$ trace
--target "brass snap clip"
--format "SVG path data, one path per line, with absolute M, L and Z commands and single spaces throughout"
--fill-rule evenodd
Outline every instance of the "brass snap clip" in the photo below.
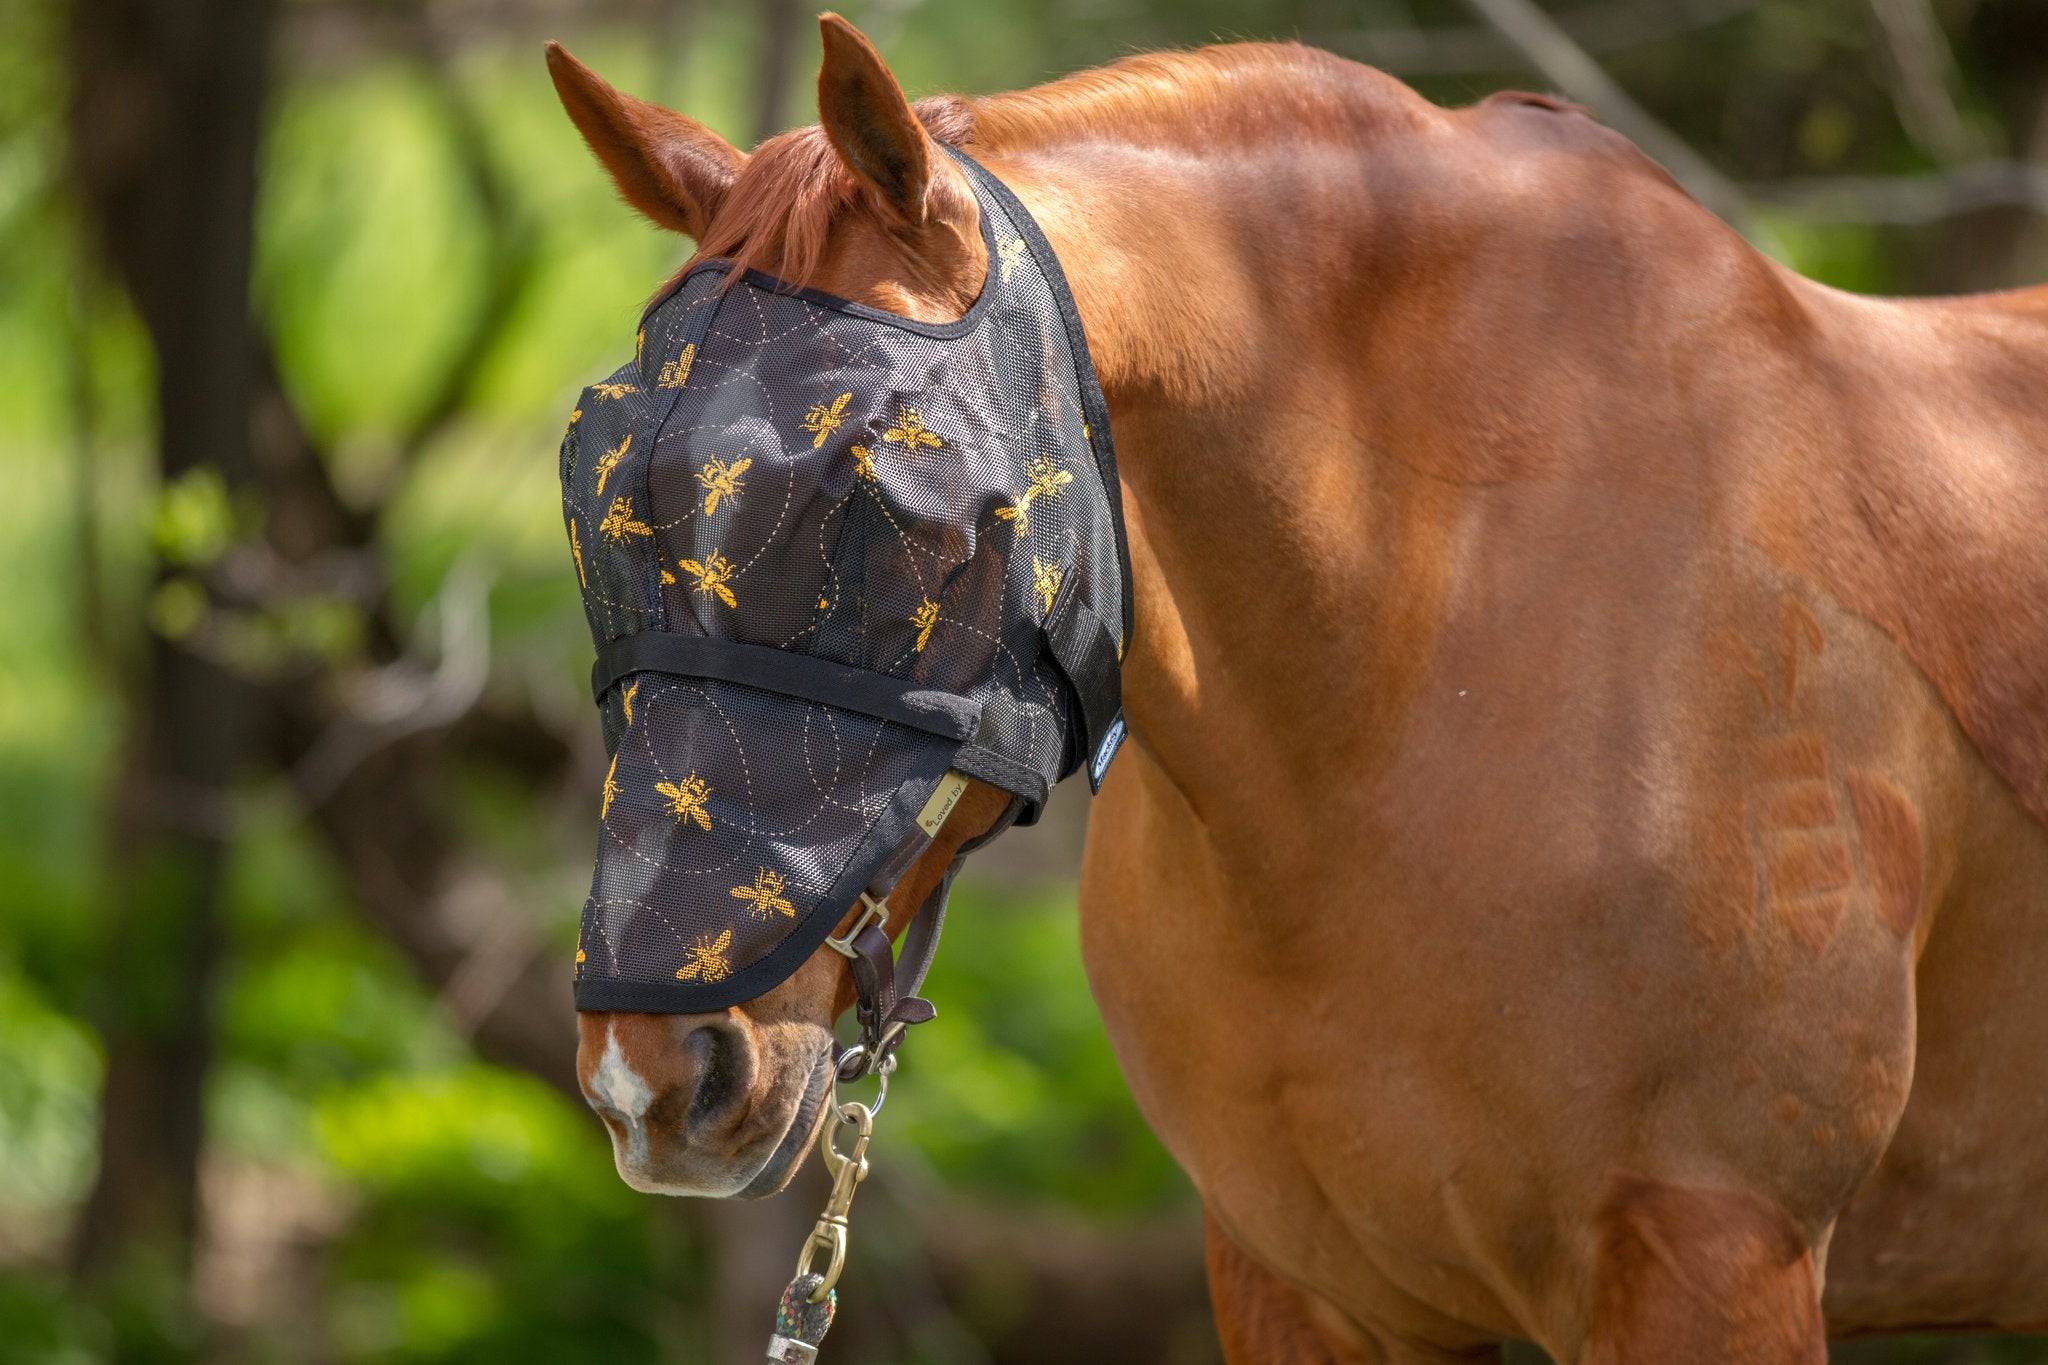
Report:
M 851 1102 L 839 1105 L 833 1122 L 826 1125 L 819 1138 L 820 1155 L 832 1180 L 832 1188 L 824 1210 L 804 1245 L 797 1266 L 798 1278 L 812 1274 L 814 1261 L 821 1253 L 828 1258 L 821 1280 L 809 1293 L 811 1303 L 822 1303 L 836 1284 L 845 1266 L 849 1229 L 847 1217 L 854 1194 L 869 1172 L 865 1153 L 873 1132 L 873 1111 L 863 1104 Z M 855 1131 L 849 1150 L 842 1153 L 835 1145 L 834 1136 L 842 1125 Z

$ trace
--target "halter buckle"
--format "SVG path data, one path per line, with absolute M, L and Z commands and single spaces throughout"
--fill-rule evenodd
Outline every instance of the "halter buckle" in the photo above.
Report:
M 859 956 L 852 943 L 872 924 L 886 924 L 889 911 L 886 897 L 877 900 L 864 890 L 859 897 L 859 904 L 864 908 L 863 912 L 843 937 L 827 936 L 824 945 L 851 960 Z

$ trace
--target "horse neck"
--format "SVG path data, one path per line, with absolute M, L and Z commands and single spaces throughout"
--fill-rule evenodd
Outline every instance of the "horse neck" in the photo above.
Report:
M 1443 573 L 1437 487 L 1358 458 L 1363 403 L 1373 384 L 1361 357 L 1382 312 L 1385 283 L 1410 268 L 1411 204 L 1384 192 L 1408 157 L 1394 147 L 1430 137 L 1439 112 L 1379 74 L 1357 66 L 1357 102 L 1287 134 L 1220 148 L 1211 138 L 1042 141 L 1028 148 L 976 149 L 1026 200 L 1056 248 L 1076 296 L 1112 415 L 1131 541 L 1136 629 L 1124 676 L 1133 733 L 1193 804 L 1219 819 L 1254 787 L 1233 777 L 1258 770 L 1310 792 L 1384 733 L 1426 643 L 1425 586 Z

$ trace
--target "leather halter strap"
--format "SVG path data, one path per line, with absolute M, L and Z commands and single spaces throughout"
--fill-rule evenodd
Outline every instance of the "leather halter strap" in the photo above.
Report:
M 938 925 L 952 874 L 951 869 L 918 910 L 904 934 L 905 953 L 899 962 L 886 930 L 887 901 L 863 894 L 863 912 L 848 936 L 827 938 L 826 945 L 848 957 L 856 992 L 856 1017 L 862 1031 L 858 1044 L 841 1052 L 836 1066 L 839 1082 L 848 1083 L 886 1067 L 909 1026 L 935 1018 L 936 1008 L 917 994 L 936 949 Z
M 963 844 L 937 884 L 917 909 L 902 935 L 900 955 L 896 953 L 886 932 L 888 899 L 865 892 L 861 899 L 863 912 L 846 938 L 827 938 L 827 946 L 849 958 L 856 991 L 856 1017 L 862 1031 L 859 1043 L 842 1051 L 836 1064 L 839 1082 L 848 1083 L 875 1072 L 890 1061 L 909 1027 L 935 1018 L 936 1008 L 918 994 L 935 957 L 952 881 L 968 854 L 1003 832 L 1015 819 L 1023 802 L 1014 799 L 987 831 Z

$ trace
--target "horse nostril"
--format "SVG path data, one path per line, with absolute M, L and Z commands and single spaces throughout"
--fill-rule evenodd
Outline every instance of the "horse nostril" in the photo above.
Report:
M 676 1082 L 658 1095 L 646 1115 L 649 1126 L 685 1134 L 730 1118 L 743 1107 L 752 1082 L 751 1046 L 743 1031 L 730 1021 L 720 1020 L 695 1027 L 680 1042 L 682 1057 Z
M 689 1108 L 688 1121 L 694 1124 L 704 1122 L 731 1108 L 744 1093 L 744 1039 L 731 1024 L 720 1023 L 703 1027 L 693 1032 L 687 1044 L 697 1065 L 698 1079 L 696 1090 Z

